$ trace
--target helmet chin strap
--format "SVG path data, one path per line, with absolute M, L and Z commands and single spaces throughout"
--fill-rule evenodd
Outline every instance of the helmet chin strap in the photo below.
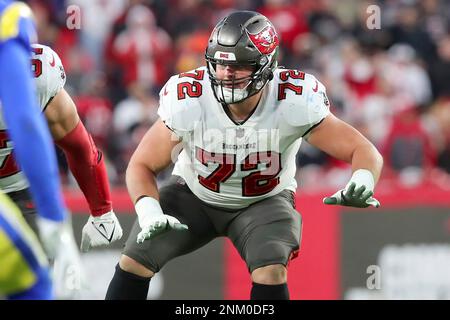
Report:
M 248 88 L 249 86 L 252 82 L 251 81 L 243 88 L 238 89 L 236 88 L 227 88 L 222 85 L 218 85 L 216 88 L 217 95 L 226 103 L 229 104 L 238 102 L 243 100 L 249 96 L 249 92 Z
M 248 96 L 248 92 L 247 88 L 243 89 L 221 88 L 223 89 L 221 90 L 220 90 L 222 94 L 222 99 L 223 99 L 225 103 L 234 103 L 235 101 L 239 101 L 244 99 Z

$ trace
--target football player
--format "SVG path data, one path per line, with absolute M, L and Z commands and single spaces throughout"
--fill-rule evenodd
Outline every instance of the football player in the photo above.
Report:
M 67 216 L 60 187 L 56 160 L 47 126 L 40 115 L 35 98 L 35 89 L 29 66 L 30 52 L 30 42 L 35 40 L 35 32 L 30 8 L 21 2 L 0 1 L 0 102 L 2 111 L 0 118 L 4 117 L 9 126 L 9 133 L 16 147 L 15 151 L 19 162 L 30 183 L 30 188 L 38 208 L 41 239 L 49 257 L 57 260 L 63 249 L 66 261 L 70 265 L 75 266 L 79 264 L 78 249 L 66 244 L 72 237 L 66 222 Z M 54 298 L 47 260 L 34 234 L 14 204 L 5 196 L 0 195 L 0 296 L 12 299 L 50 299 Z M 12 165 L 11 158 L 3 157 L 0 170 L 8 168 Z M 9 143 L 3 134 L 0 141 L 3 148 Z
M 213 30 L 206 48 L 206 66 L 171 77 L 160 92 L 159 119 L 145 135 L 133 155 L 127 168 L 126 181 L 138 218 L 133 227 L 106 295 L 106 299 L 146 299 L 150 278 L 172 258 L 191 252 L 220 236 L 229 237 L 246 263 L 253 283 L 250 299 L 290 299 L 287 284 L 287 266 L 290 259 L 295 257 L 300 245 L 301 233 L 301 217 L 295 209 L 296 173 L 295 156 L 303 139 L 334 157 L 352 164 L 353 173 L 347 185 L 333 195 L 324 199 L 324 204 L 360 207 L 379 206 L 378 202 L 372 195 L 382 167 L 382 157 L 373 145 L 355 129 L 331 114 L 324 86 L 314 76 L 298 70 L 285 69 L 277 66 L 279 38 L 271 22 L 261 14 L 250 11 L 237 11 L 224 18 Z M 160 189 L 156 188 L 156 174 L 172 162 L 182 147 L 174 168 L 172 181 Z
M 82 231 L 82 238 L 81 247 L 82 251 L 87 251 L 92 247 L 107 245 L 112 242 L 118 240 L 122 237 L 122 228 L 116 216 L 113 212 L 107 173 L 102 152 L 98 150 L 90 134 L 88 133 L 78 115 L 76 107 L 70 96 L 64 88 L 66 77 L 62 63 L 58 55 L 48 45 L 32 44 L 32 66 L 36 82 L 38 102 L 47 120 L 51 134 L 56 144 L 64 151 L 70 169 L 88 202 L 91 214 Z M 12 168 L 8 170 L 0 170 L 0 186 L 18 204 L 28 221 L 33 225 L 34 210 L 27 189 L 27 183 L 18 168 Z M 1 151 L 6 156 L 10 155 L 12 148 L 7 146 Z M 0 127 L 4 124 L 0 123 Z

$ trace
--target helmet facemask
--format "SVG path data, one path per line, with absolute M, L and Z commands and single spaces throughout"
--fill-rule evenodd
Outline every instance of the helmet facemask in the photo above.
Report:
M 275 57 L 275 54 L 260 57 L 261 64 L 253 63 L 248 65 L 253 66 L 255 69 L 251 75 L 243 78 L 234 78 L 227 80 L 218 79 L 217 77 L 216 68 L 217 64 L 226 65 L 238 64 L 216 59 L 211 59 L 206 57 L 209 76 L 214 93 L 217 99 L 220 103 L 231 104 L 238 103 L 258 93 L 273 76 L 273 71 L 277 65 Z

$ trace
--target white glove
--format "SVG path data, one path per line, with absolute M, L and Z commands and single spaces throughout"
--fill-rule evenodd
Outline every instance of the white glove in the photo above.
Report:
M 354 173 L 344 189 L 338 191 L 331 196 L 323 199 L 323 203 L 329 205 L 338 205 L 356 207 L 364 208 L 370 206 L 377 208 L 380 206 L 380 202 L 376 199 L 372 197 L 374 188 L 374 179 L 372 174 L 369 170 L 363 169 L 357 169 Z
M 54 261 L 52 269 L 53 282 L 55 297 L 56 299 L 71 300 L 80 300 L 81 298 L 82 289 L 87 287 L 85 275 L 79 253 L 78 247 L 74 238 L 72 228 L 70 223 L 66 223 L 63 228 L 63 231 L 61 235 L 61 245 Z
M 187 230 L 188 226 L 182 223 L 176 218 L 172 216 L 164 214 L 159 203 L 156 199 L 149 197 L 143 197 L 136 202 L 135 209 L 138 216 L 139 224 L 142 230 L 137 237 L 137 243 L 143 243 L 145 240 L 153 238 L 158 235 L 173 229 L 174 230 Z
M 61 247 L 62 233 L 65 232 L 64 226 L 68 222 L 64 221 L 56 221 L 52 220 L 39 216 L 36 221 L 39 231 L 40 238 L 45 252 L 47 256 L 50 260 L 54 260 L 59 251 L 60 245 Z
M 122 228 L 116 216 L 113 211 L 109 212 L 97 217 L 91 216 L 89 218 L 82 230 L 81 251 L 85 252 L 89 251 L 92 247 L 97 247 L 99 246 L 108 245 L 116 240 L 120 240 L 123 234 Z
M 61 299 L 72 299 L 79 298 L 80 292 L 84 280 L 84 275 L 78 248 L 74 239 L 69 215 L 67 220 L 59 222 L 54 221 L 41 217 L 36 220 L 39 228 L 41 241 L 47 254 L 49 259 L 53 262 L 52 270 L 53 282 L 55 293 L 55 297 Z

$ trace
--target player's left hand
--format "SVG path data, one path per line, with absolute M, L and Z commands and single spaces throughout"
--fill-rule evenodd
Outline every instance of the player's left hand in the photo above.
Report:
M 374 192 L 369 190 L 366 191 L 366 186 L 362 185 L 356 188 L 356 182 L 351 182 L 347 188 L 338 191 L 330 197 L 326 197 L 323 199 L 323 203 L 329 205 L 338 205 L 355 207 L 364 208 L 371 206 L 377 208 L 380 206 L 380 202 L 376 199 L 372 197 Z
M 109 212 L 97 217 L 91 216 L 89 218 L 82 230 L 81 251 L 86 252 L 90 250 L 93 247 L 108 245 L 113 242 L 117 240 L 121 239 L 123 232 L 122 228 L 116 216 L 113 211 Z

